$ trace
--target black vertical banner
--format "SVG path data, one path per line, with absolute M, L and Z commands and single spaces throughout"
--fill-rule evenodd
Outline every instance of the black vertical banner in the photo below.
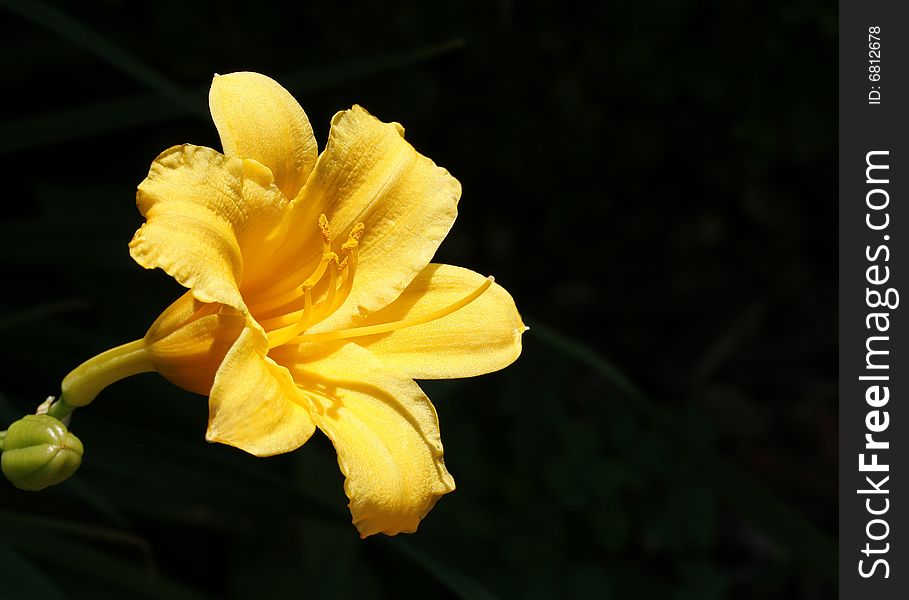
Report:
M 840 475 L 839 560 L 841 597 L 845 599 L 909 599 L 909 342 L 909 130 L 905 114 L 909 109 L 909 5 L 899 0 L 841 0 L 840 5 L 839 56 L 840 150 L 839 179 Z

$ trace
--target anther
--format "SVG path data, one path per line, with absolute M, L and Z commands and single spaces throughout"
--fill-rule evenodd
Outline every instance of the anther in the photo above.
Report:
M 329 221 L 324 213 L 319 216 L 318 224 L 323 241 L 324 244 L 330 244 L 330 232 Z
M 357 247 L 365 227 L 364 223 L 357 223 L 350 231 L 347 241 L 342 245 L 342 249 L 349 250 Z

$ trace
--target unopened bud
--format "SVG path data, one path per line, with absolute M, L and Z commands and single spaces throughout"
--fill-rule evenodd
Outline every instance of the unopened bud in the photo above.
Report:
M 66 426 L 54 417 L 43 415 L 28 415 L 12 424 L 6 433 L 0 465 L 4 474 L 17 488 L 30 491 L 36 491 L 61 482 L 73 475 L 80 465 L 83 452 L 83 446 L 80 440 L 67 430 Z

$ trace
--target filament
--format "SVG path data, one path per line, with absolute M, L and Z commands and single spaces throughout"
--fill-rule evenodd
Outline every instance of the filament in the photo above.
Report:
M 294 337 L 290 342 L 295 343 L 301 343 L 322 342 L 373 335 L 391 332 L 404 328 L 424 324 L 444 317 L 471 303 L 486 291 L 495 280 L 491 275 L 474 291 L 447 307 L 419 316 L 388 323 L 357 327 L 327 332 L 305 334 Z
M 346 300 L 351 292 L 357 265 L 357 247 L 364 228 L 363 223 L 358 223 L 352 228 L 347 240 L 340 249 L 345 256 L 341 260 L 338 255 L 330 250 L 328 220 L 322 215 L 319 222 L 324 244 L 324 252 L 319 264 L 288 300 L 282 303 L 274 302 L 263 311 L 259 312 L 260 305 L 256 306 L 258 320 L 267 332 L 269 349 L 286 344 L 307 329 L 320 322 L 336 311 Z M 316 296 L 321 299 L 313 304 L 313 289 L 320 289 Z

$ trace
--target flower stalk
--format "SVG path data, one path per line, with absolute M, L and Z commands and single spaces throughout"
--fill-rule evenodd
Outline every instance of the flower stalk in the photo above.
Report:
M 136 340 L 101 353 L 78 366 L 65 377 L 62 383 L 62 397 L 50 407 L 48 413 L 60 418 L 71 412 L 73 408 L 84 406 L 90 403 L 102 389 L 115 382 L 133 375 L 155 370 L 147 356 L 144 340 Z
M 62 421 L 70 415 L 74 411 L 76 407 L 66 402 L 64 398 L 62 396 L 49 406 L 45 414 Z
M 51 396 L 37 408 L 36 414 L 23 417 L 12 424 L 7 431 L 0 431 L 0 451 L 2 455 L 2 470 L 7 479 L 20 489 L 34 491 L 62 482 L 72 476 L 79 467 L 83 450 L 81 441 L 66 429 L 70 416 L 75 409 L 89 404 L 103 388 L 121 379 L 140 373 L 155 370 L 148 358 L 144 340 L 138 340 L 103 352 L 79 365 L 63 379 L 61 396 L 55 400 Z

